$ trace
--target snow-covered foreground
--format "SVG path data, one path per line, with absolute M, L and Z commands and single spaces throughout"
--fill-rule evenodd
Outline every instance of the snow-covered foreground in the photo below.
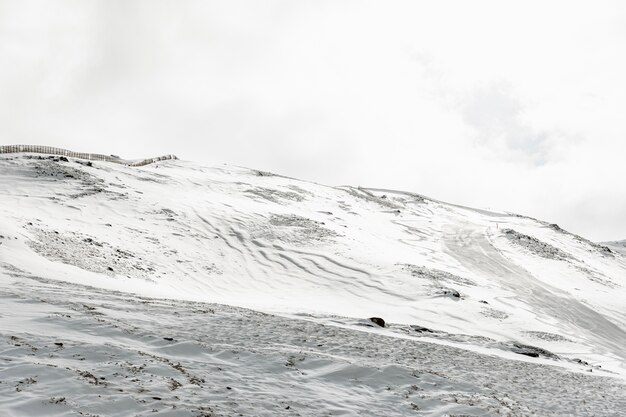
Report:
M 37 278 L 4 266 L 0 297 L 0 408 L 3 416 L 61 416 L 66 415 L 141 416 L 321 416 L 470 415 L 474 416 L 623 415 L 626 405 L 624 386 L 611 378 L 594 376 L 532 361 L 516 361 L 423 341 L 418 337 L 390 338 L 388 332 L 403 330 L 398 325 L 366 332 L 268 315 L 221 305 L 145 298 Z
M 182 161 L 169 161 L 140 168 L 32 155 L 0 156 L 0 406 L 3 415 L 136 415 L 239 415 L 626 415 L 626 256 L 532 218 L 460 207 L 404 192 L 346 187 L 329 187 L 242 168 L 201 166 Z M 374 327 L 367 317 L 384 317 L 388 327 Z

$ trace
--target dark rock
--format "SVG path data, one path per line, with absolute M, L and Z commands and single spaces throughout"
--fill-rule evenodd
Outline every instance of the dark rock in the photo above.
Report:
M 549 351 L 535 346 L 527 345 L 516 343 L 514 343 L 512 350 L 515 353 L 532 357 L 537 357 L 541 356 L 546 357 L 552 359 L 558 359 L 558 356 Z
M 539 354 L 533 351 L 519 350 L 521 351 L 514 351 L 514 352 L 519 354 L 524 355 L 531 357 L 539 357 Z
M 66 157 L 62 156 L 60 158 L 59 156 L 59 161 L 64 162 L 69 162 L 69 161 Z
M 434 331 L 425 327 L 424 327 L 417 325 L 411 325 L 410 328 L 415 331 L 421 333 L 427 332 L 428 333 L 433 333 Z
M 107 267 L 108 270 L 112 272 L 114 271 L 112 267 L 108 266 L 110 267 Z
M 385 327 L 385 323 L 384 319 L 377 317 L 373 317 L 369 318 L 370 321 L 381 327 Z
M 563 232 L 563 229 L 557 224 L 550 224 L 549 227 L 556 231 Z
M 456 290 L 452 289 L 446 289 L 443 291 L 443 295 L 447 295 L 451 296 L 455 298 L 459 298 L 461 297 L 460 293 Z
M 167 341 L 172 341 L 175 340 L 171 337 L 164 337 L 163 339 Z
M 490 304 L 488 302 L 484 300 L 480 300 L 479 303 L 488 304 Z
M 54 344 L 60 347 L 64 346 L 63 345 L 63 343 L 61 342 L 55 342 Z

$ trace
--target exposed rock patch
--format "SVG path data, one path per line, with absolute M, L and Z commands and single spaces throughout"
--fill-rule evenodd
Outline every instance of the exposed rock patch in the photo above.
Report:
M 591 241 L 580 236 L 574 234 L 563 229 L 557 224 L 547 224 L 548 227 L 560 233 L 565 234 L 570 236 L 576 240 L 589 246 L 593 250 L 595 250 L 605 256 L 613 257 L 614 255 L 613 250 L 605 244 L 601 243 L 599 244 Z
M 533 237 L 518 232 L 512 229 L 503 229 L 502 232 L 506 238 L 513 243 L 526 249 L 532 253 L 546 259 L 561 260 L 565 260 L 572 259 L 570 255 L 555 247 L 547 243 L 541 241 Z
M 325 227 L 325 223 L 296 215 L 272 214 L 266 224 L 256 224 L 251 227 L 253 238 L 260 238 L 272 241 L 280 241 L 295 245 L 307 245 L 332 242 L 339 234 L 329 228 Z
M 572 341 L 563 336 L 558 334 L 540 331 L 526 331 L 525 334 L 537 339 L 546 341 L 561 342 L 570 342 Z
M 439 285 L 444 284 L 455 284 L 467 286 L 475 286 L 476 284 L 474 281 L 437 269 L 428 268 L 424 266 L 418 266 L 410 264 L 404 264 L 402 265 L 403 270 L 407 271 L 414 277 L 421 279 L 428 280 Z
M 559 357 L 553 353 L 547 350 L 535 346 L 527 345 L 519 343 L 514 343 L 511 350 L 516 353 L 519 354 L 531 357 L 545 357 L 551 359 L 558 359 Z
M 300 192 L 288 191 L 280 190 L 261 187 L 253 187 L 255 188 L 250 188 L 244 191 L 245 194 L 251 198 L 258 200 L 259 199 L 263 199 L 275 203 L 282 204 L 288 202 L 300 202 L 304 200 L 304 196 Z
M 96 238 L 77 232 L 67 232 L 61 233 L 57 231 L 47 229 L 30 224 L 25 227 L 35 238 L 27 242 L 31 249 L 42 256 L 54 261 L 60 261 L 66 264 L 75 266 L 85 270 L 112 276 L 117 274 L 146 279 L 152 279 L 156 265 L 138 255 L 126 248 L 115 247 L 106 242 L 100 242 Z

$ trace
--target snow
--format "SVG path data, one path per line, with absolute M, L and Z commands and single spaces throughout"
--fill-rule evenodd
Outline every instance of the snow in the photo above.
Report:
M 513 214 L 472 209 L 405 192 L 344 186 L 331 187 L 239 167 L 207 167 L 184 161 L 166 161 L 139 168 L 101 162 L 87 166 L 78 161 L 18 154 L 0 156 L 0 279 L 3 301 L 0 316 L 0 410 L 6 415 L 142 415 L 156 409 L 155 415 L 404 415 L 418 412 L 422 415 L 620 415 L 626 407 L 623 383 L 626 376 L 626 257 L 610 245 L 598 245 L 545 222 Z M 374 327 L 367 317 L 383 317 L 389 326 Z
M 312 321 L 289 319 L 226 306 L 184 301 L 152 299 L 47 280 L 16 271 L 6 272 L 1 283 L 0 323 L 4 336 L 0 341 L 0 408 L 5 416 L 104 415 L 210 416 L 233 415 L 275 416 L 386 415 L 489 415 L 619 415 L 626 405 L 623 387 L 613 379 L 551 365 L 549 360 L 516 360 L 514 353 L 504 357 L 431 342 L 415 336 L 404 326 L 394 325 L 387 329 L 373 328 L 360 332 L 344 319 L 343 325 L 331 326 Z M 389 337 L 388 332 L 398 332 L 396 337 Z

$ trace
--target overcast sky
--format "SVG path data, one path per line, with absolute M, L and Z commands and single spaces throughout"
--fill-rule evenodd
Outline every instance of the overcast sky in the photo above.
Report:
M 145 157 L 168 153 L 201 163 L 242 165 L 332 185 L 347 184 L 409 190 L 454 203 L 512 211 L 551 221 L 594 240 L 625 239 L 626 231 L 626 1 L 294 1 L 156 1 L 104 1 L 0 1 L 0 144 L 39 144 L 132 157 Z

